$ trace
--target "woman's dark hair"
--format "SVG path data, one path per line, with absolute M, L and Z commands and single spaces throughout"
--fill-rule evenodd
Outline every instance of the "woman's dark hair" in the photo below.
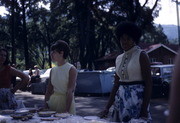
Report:
M 116 28 L 115 33 L 117 40 L 116 39 L 118 45 L 119 43 L 119 41 L 121 37 L 125 34 L 132 38 L 135 43 L 138 44 L 141 36 L 142 35 L 142 31 L 141 30 L 135 23 L 127 21 L 123 22 L 122 22 L 119 24 L 118 25 Z
M 0 48 L 0 52 L 4 51 L 5 53 L 6 51 L 6 59 L 4 63 L 2 64 L 7 65 L 10 63 L 9 60 L 9 54 L 7 50 L 5 48 L 1 47 Z
M 68 56 L 70 52 L 70 49 L 68 43 L 62 40 L 59 40 L 55 42 L 51 47 L 51 51 L 54 51 L 55 50 L 60 53 L 62 50 L 64 53 L 63 57 L 65 60 Z

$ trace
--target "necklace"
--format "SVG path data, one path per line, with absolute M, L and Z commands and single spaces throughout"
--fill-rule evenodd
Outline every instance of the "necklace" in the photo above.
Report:
M 121 69 L 121 73 L 124 80 L 126 78 L 125 71 L 126 68 L 124 68 L 128 66 L 126 66 L 128 58 L 128 54 L 125 55 L 125 60 L 124 61 Z

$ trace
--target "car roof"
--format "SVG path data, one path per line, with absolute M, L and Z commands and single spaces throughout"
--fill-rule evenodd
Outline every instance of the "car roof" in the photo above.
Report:
M 173 67 L 175 65 L 173 64 L 166 64 L 162 65 L 151 65 L 151 67 Z

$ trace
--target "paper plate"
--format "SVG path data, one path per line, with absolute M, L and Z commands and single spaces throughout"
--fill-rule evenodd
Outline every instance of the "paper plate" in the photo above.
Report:
M 23 109 L 21 109 L 16 111 L 13 113 L 20 114 L 25 114 L 29 113 L 29 110 Z
M 68 113 L 57 113 L 53 116 L 62 118 L 66 118 L 72 115 Z
M 42 121 L 51 121 L 58 120 L 58 118 L 50 117 L 46 118 L 41 118 Z
M 33 116 L 33 114 L 13 114 L 9 116 L 13 117 L 13 119 L 21 119 L 27 117 L 25 118 L 31 119 Z
M 41 117 L 50 117 L 51 115 L 57 113 L 54 111 L 40 111 L 42 112 L 38 112 L 38 115 Z
M 84 119 L 89 120 L 96 120 L 100 118 L 97 116 L 85 116 Z

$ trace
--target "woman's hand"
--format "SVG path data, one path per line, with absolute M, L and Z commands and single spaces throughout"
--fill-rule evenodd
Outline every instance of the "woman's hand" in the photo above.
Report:
M 44 109 L 49 109 L 48 103 L 46 101 L 44 104 Z
M 141 118 L 148 118 L 148 111 L 146 110 L 141 110 L 140 115 Z
M 15 94 L 15 90 L 14 89 L 10 89 L 11 93 L 14 94 Z
M 109 112 L 109 110 L 107 109 L 105 109 L 98 114 L 100 118 L 106 118 Z

